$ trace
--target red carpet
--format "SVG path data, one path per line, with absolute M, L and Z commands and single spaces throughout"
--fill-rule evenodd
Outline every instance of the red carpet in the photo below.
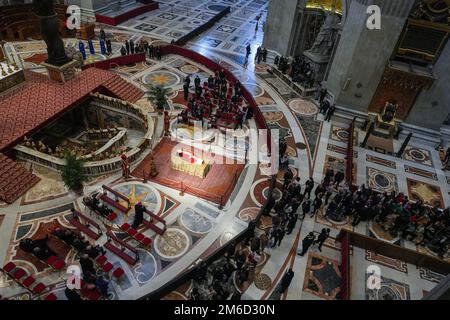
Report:
M 213 202 L 219 204 L 223 205 L 227 202 L 244 167 L 244 164 L 212 164 L 211 168 L 205 179 L 203 179 L 172 169 L 170 158 L 172 149 L 177 145 L 181 147 L 186 151 L 194 152 L 195 155 L 201 155 L 201 151 L 185 145 L 180 145 L 176 142 L 166 138 L 153 150 L 153 155 L 157 170 L 160 173 L 154 178 L 149 177 L 150 167 L 150 159 L 151 155 L 147 156 L 132 173 L 133 177 L 143 178 L 144 170 L 148 180 L 179 190 L 183 190 L 185 192 Z M 207 161 L 215 156 L 211 154 L 203 151 L 202 158 Z M 231 162 L 230 159 L 225 160 L 223 157 L 223 162 Z

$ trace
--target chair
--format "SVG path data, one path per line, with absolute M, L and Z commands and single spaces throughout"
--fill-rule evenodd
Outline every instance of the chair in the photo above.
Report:
M 47 287 L 42 283 L 39 283 L 32 289 L 33 293 L 38 294 L 42 293 Z
M 146 237 L 141 233 L 138 233 L 135 237 L 136 240 L 140 242 Z
M 152 240 L 150 238 L 146 237 L 144 237 L 144 238 L 141 242 L 145 247 L 149 246 L 151 244 Z
M 9 262 L 3 267 L 3 271 L 7 273 L 11 273 L 16 267 L 15 263 L 11 262 Z
M 57 300 L 57 296 L 53 293 L 48 294 L 45 298 L 45 300 L 49 301 L 53 301 Z
M 102 255 L 100 256 L 95 259 L 96 263 L 100 265 L 104 265 L 107 260 L 106 256 Z
M 112 275 L 117 279 L 119 279 L 123 276 L 125 272 L 124 271 L 121 267 L 119 267 L 115 269 Z
M 123 231 L 126 232 L 131 228 L 130 224 L 126 223 L 125 223 L 119 228 Z
M 27 277 L 22 283 L 23 286 L 28 289 L 35 281 L 35 278 L 31 275 Z
M 137 233 L 137 230 L 133 228 L 131 228 L 128 230 L 128 234 L 133 237 L 135 237 Z
M 56 262 L 57 258 L 57 257 L 53 255 L 54 256 L 50 256 L 47 260 L 47 264 L 51 266 Z
M 60 260 L 57 261 L 57 262 L 52 265 L 52 268 L 57 271 L 58 271 L 62 270 L 65 265 L 64 261 Z
M 15 280 L 19 280 L 26 275 L 26 271 L 21 268 L 19 268 L 12 274 L 14 275 L 12 275 Z
M 113 265 L 109 262 L 107 262 L 103 265 L 102 270 L 106 273 L 110 272 L 113 268 Z

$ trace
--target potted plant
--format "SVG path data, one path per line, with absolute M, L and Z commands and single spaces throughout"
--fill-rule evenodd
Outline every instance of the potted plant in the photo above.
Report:
M 155 104 L 158 111 L 161 114 L 164 109 L 164 108 L 167 103 L 167 97 L 170 93 L 170 89 L 162 86 L 158 86 L 150 85 L 148 87 L 147 95 L 148 99 L 151 103 Z
M 83 182 L 86 181 L 86 177 L 83 172 L 84 164 L 84 160 L 83 160 L 75 155 L 69 151 L 65 151 L 64 157 L 66 164 L 61 170 L 62 179 L 65 184 L 69 189 L 74 191 L 78 194 L 81 194 L 83 190 Z

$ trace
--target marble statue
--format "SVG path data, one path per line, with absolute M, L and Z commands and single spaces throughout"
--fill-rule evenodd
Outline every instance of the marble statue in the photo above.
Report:
M 316 54 L 323 56 L 329 56 L 333 47 L 336 35 L 336 31 L 337 27 L 340 22 L 340 17 L 336 13 L 330 12 L 325 12 L 326 18 L 318 34 L 312 47 L 309 51 Z
M 35 13 L 40 17 L 41 33 L 42 37 L 47 46 L 48 59 L 46 63 L 57 66 L 61 66 L 70 61 L 65 52 L 64 44 L 59 34 L 59 20 L 55 10 L 54 12 L 53 0 L 33 0 L 33 6 Z

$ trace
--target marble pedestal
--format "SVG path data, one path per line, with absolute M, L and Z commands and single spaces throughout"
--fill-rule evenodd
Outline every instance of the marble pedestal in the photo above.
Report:
M 76 66 L 78 62 L 74 60 L 71 61 L 61 66 L 57 66 L 46 63 L 42 63 L 42 64 L 47 70 L 51 79 L 60 82 L 65 82 L 70 80 L 74 78 L 76 73 Z
M 330 56 L 323 56 L 309 51 L 305 51 L 303 54 L 306 59 L 306 61 L 310 63 L 311 66 L 314 73 L 314 77 L 315 83 L 321 83 L 324 79 L 327 66 L 330 60 Z

